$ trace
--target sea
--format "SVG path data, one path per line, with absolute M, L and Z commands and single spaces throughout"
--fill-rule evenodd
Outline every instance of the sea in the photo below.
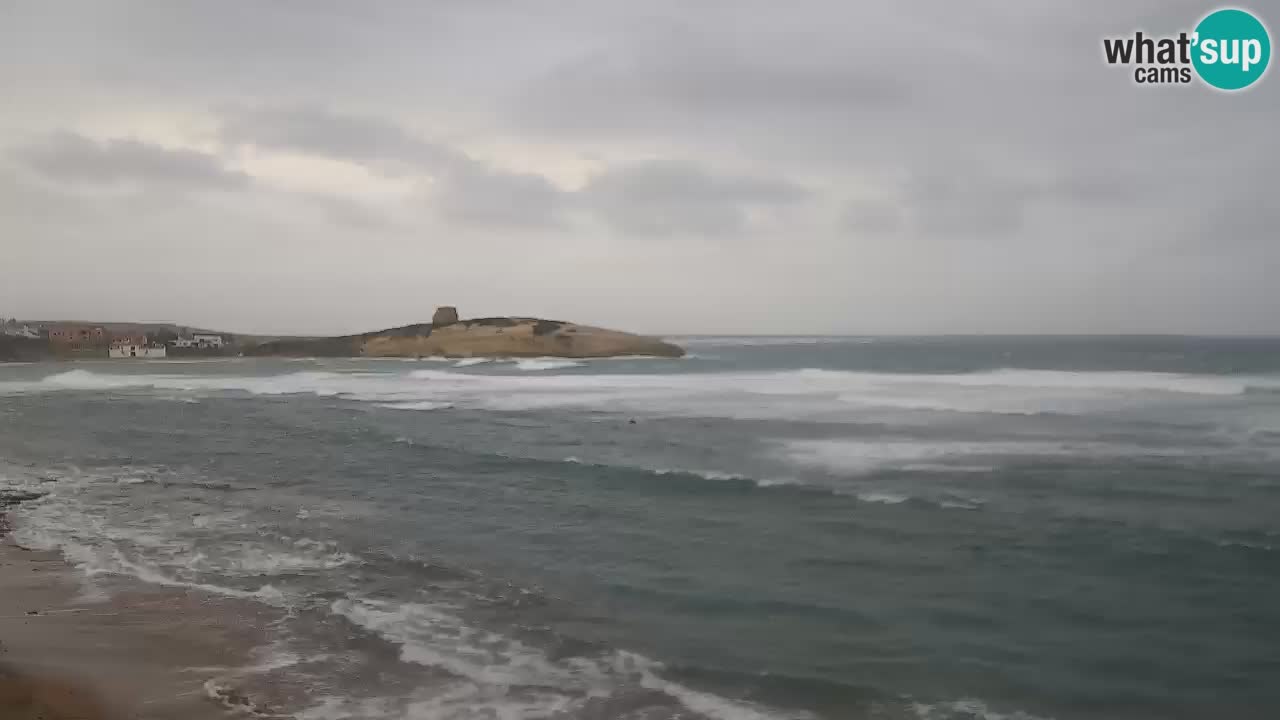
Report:
M 373 719 L 814 720 L 1272 719 L 1280 717 L 1280 339 L 1171 337 L 683 337 L 684 359 L 237 359 L 0 364 L 0 488 L 46 493 L 12 511 L 17 542 L 60 552 L 105 592 L 114 577 L 234 597 L 275 609 L 254 664 L 206 686 L 211 695 L 276 696 L 274 709 L 303 720 Z

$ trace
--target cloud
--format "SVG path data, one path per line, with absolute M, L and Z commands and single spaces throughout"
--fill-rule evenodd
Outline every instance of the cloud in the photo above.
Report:
M 470 163 L 454 168 L 434 192 L 433 196 L 436 206 L 445 218 L 469 225 L 515 228 L 524 227 L 539 228 L 557 225 L 562 222 L 568 194 L 549 181 L 546 177 L 531 173 L 500 172 L 477 163 Z
M 558 222 L 563 192 L 544 176 L 530 173 L 507 171 L 477 160 L 461 150 L 419 136 L 399 124 L 373 116 L 339 113 L 323 107 L 298 106 L 241 109 L 227 113 L 218 136 L 229 145 L 308 154 L 357 164 L 372 171 L 397 177 L 418 176 L 423 182 L 426 196 L 443 217 L 466 225 L 511 227 L 524 224 L 540 227 Z
M 687 162 L 651 161 L 646 163 L 612 168 L 593 177 L 579 193 L 581 203 L 603 222 L 620 232 L 647 235 L 698 234 L 716 236 L 742 232 L 748 229 L 753 211 L 769 211 L 801 201 L 810 195 L 807 190 L 785 180 L 753 176 L 715 174 Z
M 914 178 L 906 186 L 906 197 L 909 215 L 914 225 L 922 234 L 985 238 L 1004 236 L 1023 229 L 1029 202 L 1037 195 L 1033 186 L 1008 179 L 981 175 L 977 172 L 928 175 Z
M 898 204 L 890 200 L 859 198 L 846 203 L 839 220 L 839 226 L 856 234 L 883 235 L 895 233 L 903 229 L 904 220 L 902 210 Z
M 694 122 L 712 131 L 719 125 L 739 127 L 745 123 L 761 124 L 768 118 L 794 118 L 807 115 L 840 116 L 904 107 L 910 100 L 911 88 L 872 66 L 798 59 L 794 54 L 773 63 L 770 59 L 745 55 L 743 49 L 714 49 L 714 42 L 700 37 L 687 46 L 665 41 L 637 49 L 617 48 L 569 60 L 533 82 L 515 105 L 515 117 L 539 130 L 558 132 L 633 130 Z
M 1120 0 L 1102 5 L 925 1 L 868 6 L 827 0 L 690 3 L 683 0 L 569 0 L 535 8 L 514 2 L 383 2 L 372 12 L 337 2 L 273 3 L 247 11 L 237 3 L 148 3 L 111 4 L 19 3 L 0 26 L 0 85 L 9 90 L 0 120 L 0 156 L 14 181 L 0 184 L 0 238 L 19 238 L 23 252 L 6 258 L 20 273 L 37 274 L 101 245 L 91 270 L 130 271 L 160 257 L 166 266 L 196 262 L 237 282 L 254 268 L 298 308 L 282 331 L 350 282 L 369 291 L 342 300 L 343 326 L 383 325 L 390 307 L 428 305 L 424 291 L 470 306 L 501 296 L 491 312 L 533 312 L 655 330 L 1041 332 L 1278 331 L 1276 267 L 1275 203 L 1267 196 L 1280 152 L 1273 126 L 1280 108 L 1274 71 L 1254 90 L 1229 95 L 1195 87 L 1141 87 L 1101 58 L 1101 38 L 1133 32 L 1172 33 L 1189 28 L 1205 9 L 1191 0 Z M 25 294 L 0 286 L 0 301 L 48 303 L 34 279 Z M 116 302 L 79 285 L 61 296 L 82 303 Z M 398 294 L 379 290 L 391 266 L 404 274 Z M 214 325 L 221 300 L 196 300 Z M 158 273 L 155 282 L 175 295 L 171 273 Z M 257 322 L 261 302 L 241 316 Z
M 809 191 L 783 179 L 715 173 L 686 161 L 660 160 L 612 166 L 591 176 L 583 188 L 575 191 L 562 188 L 543 175 L 502 169 L 476 159 L 459 149 L 421 137 L 395 122 L 371 116 L 353 115 L 316 107 L 260 108 L 230 112 L 219 133 L 223 141 L 231 145 L 308 154 L 357 164 L 374 171 L 399 177 L 420 175 L 431 203 L 444 219 L 470 226 L 546 228 L 561 225 L 572 214 L 623 233 L 650 235 L 698 234 L 719 236 L 747 230 L 751 215 L 795 203 L 809 196 Z
M 11 158 L 51 182 L 88 186 L 149 186 L 171 190 L 231 190 L 247 187 L 250 178 L 242 172 L 228 168 L 215 156 L 187 149 L 168 148 L 131 139 L 93 140 L 72 132 L 58 132 L 31 144 L 19 147 L 11 152 Z
M 229 145 L 249 145 L 262 148 L 318 155 L 368 166 L 384 172 L 397 173 L 412 170 L 439 172 L 470 161 L 463 154 L 444 146 L 423 140 L 395 123 L 368 116 L 338 113 L 323 107 L 307 106 L 276 107 L 269 106 L 249 109 L 241 108 L 227 112 L 222 119 L 219 137 Z

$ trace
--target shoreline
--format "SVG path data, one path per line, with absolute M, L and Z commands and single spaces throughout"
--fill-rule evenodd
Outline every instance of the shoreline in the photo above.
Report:
M 264 642 L 258 630 L 263 622 L 243 622 L 236 619 L 271 615 L 268 608 L 191 589 L 156 586 L 117 576 L 90 577 L 71 565 L 59 552 L 27 549 L 10 537 L 14 522 L 0 508 L 0 716 L 7 720 L 224 720 L 235 715 L 230 710 L 254 710 L 254 716 L 284 718 L 255 708 L 225 682 L 253 663 L 253 651 Z

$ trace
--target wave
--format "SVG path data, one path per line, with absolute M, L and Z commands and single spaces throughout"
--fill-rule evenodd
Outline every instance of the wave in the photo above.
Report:
M 557 358 L 526 358 L 479 373 L 450 368 L 401 370 L 307 371 L 269 375 L 157 374 L 116 374 L 77 369 L 34 380 L 0 381 L 0 395 L 72 391 L 110 392 L 155 389 L 172 398 L 174 393 L 242 392 L 257 395 L 303 394 L 393 405 L 398 409 L 437 409 L 445 404 L 468 409 L 515 412 L 560 408 L 577 408 L 653 416 L 865 422 L 870 412 L 1072 415 L 1174 404 L 1185 410 L 1187 402 L 1244 395 L 1280 387 L 1278 376 L 1228 376 L 1133 372 L 1073 372 L 1007 369 L 965 374 L 894 374 L 814 369 L 705 373 L 544 373 L 582 365 L 580 361 Z M 1247 428 L 1272 422 L 1264 412 L 1239 419 Z
M 198 552 L 168 559 L 172 567 L 162 568 L 138 559 L 132 559 L 119 547 L 79 540 L 44 528 L 29 527 L 25 524 L 14 533 L 14 539 L 24 547 L 57 552 L 69 563 L 90 578 L 103 575 L 127 576 L 152 585 L 199 590 L 210 594 L 258 601 L 276 607 L 285 607 L 290 603 L 285 592 L 270 582 L 251 590 L 193 578 L 180 577 L 174 570 L 190 571 L 211 563 L 209 554 Z M 239 557 L 227 558 L 217 563 L 222 571 L 244 577 L 268 577 L 324 568 L 335 568 L 359 562 L 352 556 L 334 551 L 328 561 L 298 554 L 273 553 L 258 548 Z
M 453 363 L 453 367 L 462 368 L 490 364 L 509 364 L 522 371 L 528 372 L 564 369 L 585 366 L 585 361 L 565 358 L 547 357 L 523 358 L 498 358 L 477 357 L 473 358 L 463 358 Z
M 986 387 L 1013 387 L 1157 391 L 1164 392 L 1214 395 L 1241 395 L 1253 387 L 1280 388 L 1280 377 L 1260 376 L 1200 375 L 1142 371 L 1068 371 L 1004 368 L 985 372 L 938 376 L 929 376 L 936 379 L 944 379 L 959 385 Z
M 488 709 L 500 717 L 550 716 L 560 713 L 593 712 L 602 701 L 664 710 L 679 707 L 711 720 L 787 720 L 811 717 L 805 713 L 780 711 L 694 689 L 662 677 L 662 664 L 626 651 L 604 651 L 597 655 L 556 657 L 510 636 L 471 625 L 453 612 L 453 606 L 349 596 L 325 603 L 328 611 L 396 645 L 402 661 L 444 670 L 458 679 L 428 699 L 412 702 L 407 717 L 473 716 Z M 345 573 L 363 560 L 330 542 L 272 535 L 251 541 L 232 541 L 228 534 L 244 528 L 244 515 L 206 518 L 197 542 L 183 539 L 184 521 L 157 524 L 155 516 L 111 516 L 93 494 L 136 481 L 153 482 L 133 466 L 64 478 L 51 494 L 24 509 L 16 539 L 29 547 L 57 551 L 88 578 L 106 575 L 125 576 L 153 585 L 194 590 L 284 608 L 313 605 L 315 596 L 299 594 L 298 587 L 267 582 L 242 587 L 221 578 L 253 579 L 318 570 Z M 218 678 L 205 685 L 209 697 L 251 712 L 250 696 L 238 690 L 234 682 Z M 295 655 L 264 669 L 299 662 Z M 335 710 L 347 710 L 343 700 L 328 700 Z M 265 670 L 257 666 L 236 671 L 236 676 Z
M 607 463 L 586 461 L 576 456 L 568 456 L 562 460 L 567 463 L 611 470 L 618 470 L 647 473 L 658 477 L 671 476 L 689 476 L 711 481 L 727 481 L 746 482 L 762 487 L 766 487 L 789 484 L 790 480 L 760 480 L 742 474 L 722 471 L 675 468 L 655 468 L 633 465 L 619 465 Z
M 329 611 L 397 645 L 402 661 L 440 669 L 468 682 L 422 704 L 436 711 L 421 716 L 453 716 L 447 711 L 466 707 L 468 716 L 487 704 L 508 709 L 498 716 L 522 717 L 567 714 L 584 708 L 589 702 L 640 688 L 659 691 L 696 713 L 714 720 L 775 720 L 809 718 L 809 714 L 770 709 L 691 689 L 660 677 L 661 663 L 628 651 L 612 651 L 596 657 L 575 656 L 553 659 L 542 651 L 513 638 L 472 626 L 450 612 L 450 608 L 415 602 L 397 602 L 350 596 L 334 601 Z M 509 694 L 510 687 L 538 688 L 543 691 L 535 696 Z
M 782 480 L 755 480 L 745 475 L 734 473 L 710 470 L 698 470 L 676 469 L 659 468 L 648 470 L 656 475 L 693 475 L 708 480 L 718 481 L 733 480 L 747 480 L 763 486 L 783 484 Z
M 101 575 L 117 575 L 130 577 L 149 584 L 165 587 L 192 589 L 211 594 L 257 601 L 270 606 L 282 607 L 287 604 L 286 596 L 280 589 L 271 584 L 265 584 L 254 590 L 247 590 L 211 583 L 181 579 L 147 564 L 127 559 L 119 550 L 104 551 L 100 548 L 63 538 L 53 539 L 41 532 L 21 529 L 15 535 L 15 539 L 23 546 L 35 549 L 59 552 L 67 561 L 90 578 Z
M 414 402 L 390 403 L 378 403 L 378 406 L 390 409 L 403 410 L 426 411 L 445 409 L 449 409 L 453 407 L 452 403 L 431 401 L 418 401 Z
M 884 492 L 866 492 L 856 494 L 856 498 L 864 502 L 886 504 L 900 504 L 906 502 L 912 498 L 908 495 Z
M 822 440 L 779 440 L 780 449 L 777 453 L 781 459 L 799 465 L 819 468 L 842 475 L 866 475 L 885 470 L 896 470 L 908 472 L 982 472 L 994 466 L 987 464 L 973 465 L 974 460 L 1022 456 L 1032 457 L 1095 452 L 1095 446 L 1074 446 L 1066 443 L 1029 441 L 1025 442 L 981 442 L 856 439 L 826 439 Z
M 217 514 L 208 518 L 196 542 L 183 535 L 186 520 L 157 524 L 155 516 L 110 517 L 88 490 L 120 491 L 120 480 L 149 479 L 135 466 L 78 475 L 72 483 L 56 487 L 53 496 L 23 510 L 21 542 L 58 551 L 88 575 L 126 575 L 151 584 L 193 589 L 289 609 L 304 607 L 325 610 L 394 645 L 401 661 L 438 669 L 456 678 L 434 688 L 432 697 L 414 700 L 407 711 L 387 717 L 472 717 L 489 713 L 496 717 L 603 716 L 601 706 L 636 708 L 635 716 L 668 717 L 673 709 L 685 716 L 723 720 L 796 720 L 813 717 L 810 713 L 774 708 L 697 689 L 654 660 L 621 649 L 574 655 L 553 654 L 509 634 L 478 626 L 462 616 L 458 605 L 431 602 L 423 593 L 410 602 L 355 594 L 300 594 L 301 585 L 274 578 L 313 570 L 326 572 L 325 579 L 349 576 L 364 560 L 331 542 L 269 534 L 245 541 L 232 541 L 228 533 L 244 530 L 246 515 Z M 329 699 L 301 717 L 376 717 L 359 708 L 360 700 Z M 708 483 L 742 479 L 738 475 L 656 468 L 652 475 L 677 479 L 687 475 Z M 250 696 L 236 690 L 235 684 L 219 682 L 205 687 L 212 697 L 239 702 Z M 265 575 L 271 582 L 252 581 Z
M 878 338 L 850 336 L 691 336 L 689 337 L 673 337 L 672 340 L 685 347 L 711 346 L 732 347 L 749 347 L 803 345 L 851 344 L 867 344 L 877 342 Z
M 188 391 L 239 390 L 262 395 L 299 393 L 336 394 L 340 391 L 335 385 L 350 374 L 320 371 L 307 371 L 265 376 L 231 376 L 188 374 L 121 374 L 99 373 L 81 369 L 77 369 L 47 376 L 37 381 L 0 383 L 0 392 L 15 393 L 67 390 L 105 391 L 135 388 L 151 388 L 175 391 Z
M 1280 392 L 1280 376 L 1193 375 L 1156 372 L 1062 371 L 1004 369 L 971 373 L 938 374 L 882 373 L 808 368 L 754 372 L 593 375 L 573 376 L 567 381 L 595 386 L 739 389 L 771 394 L 853 391 L 870 388 L 995 388 L 1041 390 L 1103 390 L 1133 392 L 1160 392 L 1197 395 L 1241 395 L 1251 392 Z M 53 374 L 36 381 L 5 381 L 0 388 L 14 393 L 57 389 L 100 390 L 134 387 L 154 387 L 170 389 L 241 389 L 284 392 L 306 392 L 339 379 L 389 380 L 398 374 L 373 371 L 307 371 L 261 376 L 230 376 L 187 374 L 116 374 L 77 369 Z M 528 379 L 507 375 L 477 375 L 453 373 L 447 370 L 417 370 L 408 372 L 410 379 L 435 380 L 450 378 L 461 381 L 521 384 Z M 583 360 L 544 357 L 515 359 L 514 366 L 522 371 L 535 371 L 584 366 Z M 494 362 L 491 358 L 469 358 L 455 361 L 456 368 Z M 565 380 L 558 375 L 550 380 Z
M 939 702 L 930 704 L 922 703 L 914 703 L 912 707 L 919 720 L 1053 720 L 1050 718 L 1032 714 L 1018 710 L 999 712 L 993 710 L 983 701 L 970 698 Z
M 246 509 L 165 517 L 150 515 L 115 517 L 109 514 L 117 504 L 99 502 L 94 498 L 113 497 L 125 489 L 147 484 L 191 486 L 200 482 L 172 483 L 154 478 L 134 467 L 94 474 L 63 478 L 44 495 L 24 506 L 13 539 L 27 547 L 58 552 L 87 575 L 121 575 L 164 586 L 187 587 L 218 594 L 262 600 L 276 604 L 283 601 L 281 591 L 268 584 L 252 590 L 226 585 L 259 582 L 264 578 L 323 572 L 365 564 L 361 558 L 338 548 L 335 543 L 304 538 L 278 536 L 275 543 L 265 538 L 251 542 L 233 539 L 244 527 Z
M 1214 542 L 1218 547 L 1261 551 L 1273 551 L 1277 548 L 1272 545 L 1264 543 L 1232 540 L 1218 540 Z
M 993 472 L 1009 462 L 1025 462 L 1041 459 L 1086 458 L 1114 458 L 1156 460 L 1200 458 L 1216 454 L 1235 455 L 1236 448 L 1148 446 L 1129 443 L 1094 440 L 1084 441 L 1012 440 L 973 441 L 841 438 L 814 440 L 780 440 L 775 454 L 779 459 L 799 466 L 817 468 L 843 476 L 865 476 L 887 471 L 917 473 L 976 473 Z
M 569 368 L 582 366 L 584 362 L 567 359 L 555 358 L 530 358 L 516 360 L 515 366 L 522 371 L 543 371 Z
M 773 478 L 759 479 L 738 473 L 710 470 L 655 468 L 589 462 L 575 456 L 568 456 L 563 462 L 605 469 L 646 473 L 654 477 L 675 479 L 686 478 L 695 482 L 702 481 L 758 488 L 762 490 L 813 493 L 852 497 L 861 502 L 890 505 L 912 502 L 944 509 L 980 510 L 986 503 L 984 499 L 943 492 L 937 498 L 925 497 L 888 490 L 872 490 L 848 488 L 819 482 L 807 482 L 799 478 Z M 931 467 L 931 472 L 949 472 L 950 468 L 944 464 Z
M 941 500 L 937 503 L 941 508 L 946 509 L 977 510 L 982 508 L 984 501 L 974 498 L 968 498 L 961 500 L 957 499 Z

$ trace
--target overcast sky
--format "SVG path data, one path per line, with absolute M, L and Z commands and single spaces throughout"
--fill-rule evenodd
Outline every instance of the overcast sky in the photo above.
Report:
M 1139 87 L 1129 71 L 1102 62 L 1102 37 L 1187 30 L 1214 5 L 1206 2 L 980 2 L 476 0 L 396 2 L 0 2 L 0 316 L 174 321 L 241 332 L 347 332 L 426 320 L 437 304 L 457 304 L 463 316 L 534 315 L 657 333 L 846 333 L 1093 332 L 1280 333 L 1280 133 L 1280 79 L 1274 71 L 1246 93 L 1225 94 L 1200 86 Z M 1277 28 L 1280 3 L 1250 6 Z

